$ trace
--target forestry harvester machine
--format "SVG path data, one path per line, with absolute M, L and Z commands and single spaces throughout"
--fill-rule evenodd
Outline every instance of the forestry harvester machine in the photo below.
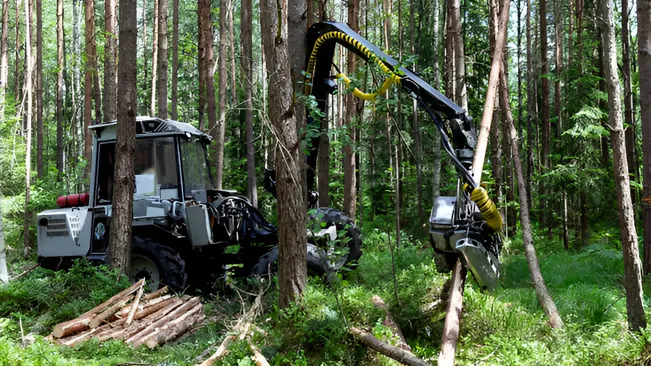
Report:
M 136 124 L 135 187 L 133 207 L 133 233 L 130 275 L 132 279 L 147 278 L 154 288 L 165 284 L 178 291 L 191 283 L 199 286 L 210 285 L 227 273 L 241 276 L 266 274 L 278 259 L 277 228 L 266 220 L 247 198 L 232 191 L 214 189 L 206 154 L 210 136 L 186 123 L 149 117 L 137 117 Z M 466 112 L 413 73 L 343 24 L 332 22 L 313 24 L 308 33 L 309 58 L 307 68 L 306 94 L 314 96 L 320 110 L 325 112 L 328 95 L 337 92 L 337 81 L 352 83 L 343 73 L 331 74 L 335 46 L 339 44 L 380 68 L 388 77 L 376 94 L 367 94 L 355 88 L 352 94 L 363 99 L 373 99 L 394 84 L 400 85 L 428 114 L 440 133 L 443 145 L 455 166 L 459 177 L 456 197 L 437 197 L 430 218 L 430 235 L 437 267 L 442 273 L 450 271 L 459 254 L 482 288 L 494 289 L 499 276 L 499 261 L 501 217 L 484 189 L 477 185 L 470 172 L 475 142 L 475 131 Z M 84 257 L 92 261 L 107 262 L 109 229 L 111 222 L 113 182 L 117 125 L 115 121 L 90 126 L 93 136 L 90 193 L 58 197 L 59 208 L 42 212 L 37 215 L 39 260 L 44 267 L 55 269 L 68 266 L 72 259 Z M 352 265 L 361 257 L 361 235 L 351 219 L 341 212 L 330 208 L 317 208 L 310 212 L 307 249 L 308 272 L 321 274 Z M 313 191 L 318 150 L 318 136 L 308 152 L 308 203 L 313 209 L 319 196 Z M 265 171 L 264 187 L 275 196 L 275 171 Z M 308 123 L 321 123 L 308 116 Z

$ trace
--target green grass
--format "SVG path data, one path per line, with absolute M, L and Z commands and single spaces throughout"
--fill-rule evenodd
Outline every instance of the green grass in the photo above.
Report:
M 643 364 L 651 359 L 647 350 L 651 332 L 631 333 L 627 330 L 625 301 L 622 281 L 623 263 L 620 251 L 606 241 L 587 247 L 579 253 L 567 252 L 552 245 L 538 253 L 544 277 L 566 325 L 562 330 L 551 330 L 530 284 L 528 268 L 518 241 L 506 244 L 500 288 L 490 294 L 479 292 L 470 276 L 466 288 L 457 359 L 460 365 L 598 365 Z M 416 354 L 423 359 L 435 361 L 441 336 L 445 302 L 440 298 L 447 275 L 438 274 L 431 259 L 431 250 L 420 245 L 404 244 L 396 254 L 397 299 L 394 292 L 391 259 L 383 232 L 376 231 L 365 234 L 365 252 L 357 269 L 337 279 L 331 286 L 318 279 L 312 279 L 301 303 L 287 310 L 278 310 L 275 280 L 265 296 L 265 313 L 256 321 L 266 334 L 255 333 L 254 340 L 273 365 L 396 365 L 392 361 L 360 346 L 346 331 L 346 324 L 366 328 L 389 343 L 396 339 L 383 324 L 383 313 L 375 308 L 369 299 L 377 294 L 385 300 Z M 178 342 L 151 351 L 145 348 L 134 349 L 119 342 L 96 343 L 91 341 L 75 349 L 56 346 L 43 339 L 55 323 L 74 317 L 126 286 L 124 280 L 108 269 L 79 264 L 72 271 L 55 273 L 39 269 L 0 290 L 0 365 L 110 365 L 125 362 L 178 365 L 192 364 L 203 351 L 221 340 L 240 308 L 239 296 L 229 294 L 210 301 L 205 310 L 214 321 Z M 252 365 L 247 344 L 241 341 L 233 345 L 222 365 Z M 22 348 L 19 320 L 33 342 Z M 239 287 L 255 290 L 255 281 L 237 281 Z M 16 273 L 27 264 L 11 266 Z

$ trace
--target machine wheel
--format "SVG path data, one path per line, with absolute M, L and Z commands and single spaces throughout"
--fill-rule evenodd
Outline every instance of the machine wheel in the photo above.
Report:
M 172 290 L 177 292 L 184 291 L 188 277 L 185 268 L 185 262 L 177 251 L 170 247 L 158 243 L 149 238 L 139 237 L 134 237 L 132 244 L 131 264 L 129 272 L 130 279 L 135 282 L 141 278 L 145 278 L 151 291 L 166 285 Z
M 276 246 L 262 256 L 260 258 L 258 262 L 252 269 L 250 274 L 253 276 L 258 276 L 262 277 L 266 276 L 270 273 L 277 273 L 278 267 L 279 248 Z M 319 250 L 314 244 L 307 243 L 307 267 L 308 275 L 316 276 L 320 276 L 326 273 L 326 271 L 318 254 Z
M 356 268 L 358 259 L 362 256 L 362 243 L 361 234 L 351 218 L 341 211 L 330 208 L 317 208 L 308 216 L 308 229 L 311 229 L 312 234 L 312 238 L 308 240 L 315 244 L 321 249 L 321 253 L 330 269 L 338 270 L 344 266 L 350 269 Z M 331 231 L 336 231 L 337 239 L 342 240 L 341 244 L 345 244 L 348 248 L 348 252 L 345 257 L 338 258 L 334 257 L 332 251 L 338 248 L 328 248 L 329 234 Z M 342 239 L 337 236 L 344 230 L 344 238 Z

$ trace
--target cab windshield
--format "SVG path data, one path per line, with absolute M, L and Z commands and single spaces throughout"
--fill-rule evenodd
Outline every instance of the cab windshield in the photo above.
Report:
M 191 196 L 193 190 L 205 190 L 214 188 L 207 163 L 205 145 L 197 139 L 191 139 L 189 140 L 181 139 L 181 157 L 183 173 L 184 191 L 184 196 Z

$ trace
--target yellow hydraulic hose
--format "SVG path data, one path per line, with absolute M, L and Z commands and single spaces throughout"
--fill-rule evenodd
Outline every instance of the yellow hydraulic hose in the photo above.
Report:
M 482 187 L 478 187 L 473 189 L 470 195 L 471 200 L 476 203 L 483 217 L 486 221 L 487 225 L 492 228 L 496 232 L 500 232 L 502 229 L 502 218 L 494 202 L 490 199 L 486 190 Z
M 368 94 L 359 90 L 352 92 L 357 96 L 363 99 L 368 100 L 373 98 L 378 94 L 384 93 L 393 83 L 400 83 L 400 77 L 366 47 L 356 40 L 342 32 L 336 31 L 331 31 L 320 36 L 316 41 L 310 55 L 307 68 L 308 78 L 305 88 L 305 95 L 311 94 L 312 88 L 312 80 L 320 47 L 329 40 L 337 39 L 347 43 L 365 55 L 368 61 L 375 62 L 381 69 L 385 73 L 390 77 L 385 81 L 380 89 L 377 93 Z M 346 77 L 344 80 L 348 85 L 351 81 Z M 340 73 L 338 77 L 342 76 L 346 76 Z
M 389 88 L 389 87 L 395 83 L 399 83 L 400 77 L 393 75 L 387 78 L 377 92 L 373 93 L 366 93 L 357 88 L 353 88 L 353 94 L 357 97 L 364 100 L 374 100 L 377 96 L 385 93 Z M 346 74 L 340 73 L 336 75 L 336 79 L 340 79 L 345 82 L 347 86 L 350 86 L 351 81 Z

